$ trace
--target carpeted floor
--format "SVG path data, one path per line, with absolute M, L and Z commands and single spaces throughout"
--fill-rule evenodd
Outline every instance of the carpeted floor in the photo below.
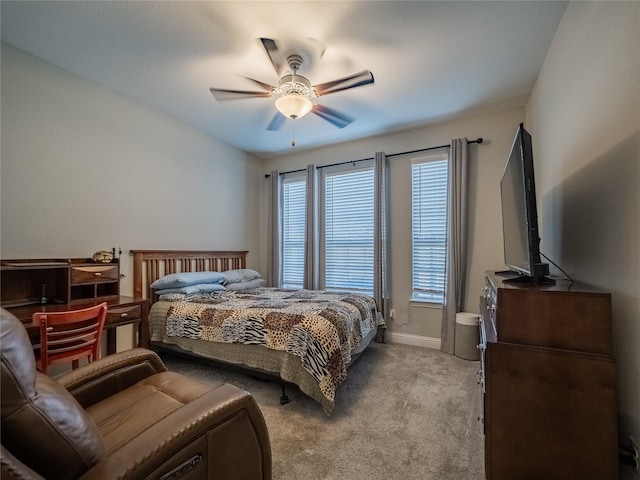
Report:
M 349 370 L 348 379 L 339 389 L 333 414 L 329 418 L 317 403 L 303 394 L 294 386 L 286 387 L 291 403 L 282 406 L 279 401 L 281 392 L 278 384 L 258 381 L 246 375 L 171 356 L 165 357 L 167 367 L 211 384 L 231 383 L 252 393 L 260 406 L 268 426 L 272 447 L 274 480 L 366 480 L 390 479 L 407 480 L 479 480 L 484 478 L 482 424 L 477 420 L 481 413 L 481 400 L 476 375 L 480 363 L 460 359 L 435 350 L 396 344 L 372 344 Z

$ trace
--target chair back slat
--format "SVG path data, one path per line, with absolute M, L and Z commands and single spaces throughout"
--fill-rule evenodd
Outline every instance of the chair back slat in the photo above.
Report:
M 75 350 L 81 349 L 92 348 L 95 343 L 95 339 L 91 339 L 91 340 L 79 342 L 78 341 L 70 342 L 66 342 L 59 341 L 55 342 L 56 344 L 52 342 L 48 344 L 49 348 L 49 354 Z
M 39 324 L 41 341 L 40 350 L 40 356 L 37 361 L 39 369 L 46 374 L 48 370 L 48 366 L 54 364 L 72 362 L 74 368 L 81 358 L 87 358 L 89 362 L 98 359 L 100 354 L 101 341 L 107 312 L 107 303 L 102 303 L 95 306 L 83 309 L 61 312 L 40 312 L 34 313 L 33 318 L 34 323 Z
M 53 327 L 48 327 L 49 335 L 50 338 L 59 337 L 63 337 L 71 335 L 80 334 L 87 332 L 95 332 L 95 325 L 92 323 L 83 327 L 71 328 L 63 330 L 54 330 Z
M 80 347 L 88 345 L 91 345 L 96 342 L 97 334 L 93 332 L 88 333 L 79 335 L 67 336 L 63 338 L 58 338 L 55 340 L 49 340 L 48 343 L 49 351 L 66 347 L 67 346 L 74 347 L 72 346 Z

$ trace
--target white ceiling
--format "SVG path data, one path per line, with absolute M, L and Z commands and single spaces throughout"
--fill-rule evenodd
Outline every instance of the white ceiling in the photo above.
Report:
M 376 83 L 317 98 L 317 102 L 356 118 L 352 124 L 340 129 L 312 114 L 295 122 L 296 150 L 417 127 L 464 114 L 522 106 L 528 98 L 567 2 L 537 1 L 458 2 L 388 1 L 247 2 L 243 1 L 1 1 L 1 40 L 61 68 L 156 109 L 240 149 L 265 158 L 291 151 L 291 119 L 277 133 L 265 130 L 276 110 L 270 97 L 217 102 L 209 91 L 210 87 L 251 90 L 255 88 L 243 75 L 274 85 L 279 80 L 258 38 L 275 38 L 283 51 L 299 51 L 306 59 L 301 72 L 315 85 L 367 69 L 373 73 Z M 327 48 L 320 59 L 320 45 Z

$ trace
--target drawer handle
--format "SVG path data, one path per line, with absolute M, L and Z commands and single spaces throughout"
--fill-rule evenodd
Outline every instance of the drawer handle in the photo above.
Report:
M 100 272 L 96 272 L 95 271 L 94 276 L 100 276 L 103 274 Z
M 119 316 L 122 318 L 126 318 L 128 315 L 127 313 L 123 313 Z

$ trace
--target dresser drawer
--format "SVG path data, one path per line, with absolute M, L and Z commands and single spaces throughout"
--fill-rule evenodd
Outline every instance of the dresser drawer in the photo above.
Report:
M 113 307 L 108 309 L 106 323 L 107 326 L 114 324 L 120 325 L 140 321 L 142 317 L 142 309 L 141 305 L 129 305 L 131 306 Z
M 119 272 L 118 265 L 80 265 L 71 267 L 71 283 L 73 284 L 92 283 L 114 281 L 119 280 Z

